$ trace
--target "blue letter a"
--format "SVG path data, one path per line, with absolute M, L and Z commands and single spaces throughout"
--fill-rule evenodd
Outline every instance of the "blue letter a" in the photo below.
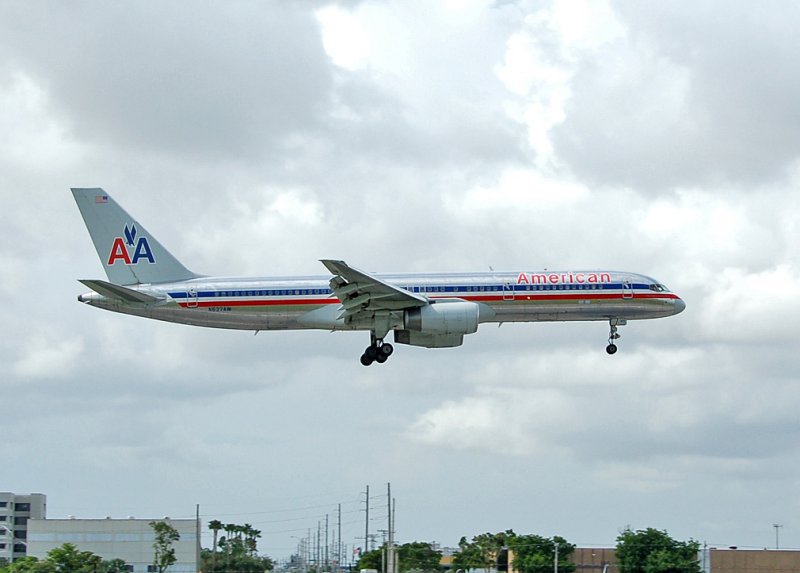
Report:
M 132 264 L 137 264 L 140 257 L 144 257 L 151 263 L 155 263 L 155 260 L 146 237 L 141 237 L 137 243 L 136 250 L 132 259 Z

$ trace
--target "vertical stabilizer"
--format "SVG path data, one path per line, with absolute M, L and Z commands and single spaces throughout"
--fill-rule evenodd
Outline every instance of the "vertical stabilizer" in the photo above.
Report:
M 171 282 L 190 279 L 199 276 L 187 269 L 171 254 L 140 224 L 136 221 L 123 209 L 102 188 L 72 188 L 72 192 L 110 282 L 120 285 Z

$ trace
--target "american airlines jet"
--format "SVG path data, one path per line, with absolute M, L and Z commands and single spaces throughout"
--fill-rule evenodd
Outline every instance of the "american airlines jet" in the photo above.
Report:
M 408 274 L 404 273 L 376 274 L 361 271 L 340 260 L 320 260 L 331 275 L 246 278 L 200 276 L 185 267 L 101 188 L 72 188 L 72 192 L 106 272 L 108 281 L 96 279 L 79 281 L 93 291 L 79 296 L 78 301 L 111 311 L 165 321 L 199 326 L 257 331 L 299 329 L 356 330 L 369 332 L 371 342 L 360 358 L 362 365 L 385 362 L 395 349 L 385 340 L 391 330 L 395 343 L 431 348 L 461 346 L 464 335 L 475 333 L 481 323 L 564 321 L 607 321 L 610 328 L 606 350 L 611 355 L 617 351 L 618 327 L 630 320 L 661 318 L 682 312 L 686 304 L 660 282 L 640 274 L 602 270 L 536 271 Z

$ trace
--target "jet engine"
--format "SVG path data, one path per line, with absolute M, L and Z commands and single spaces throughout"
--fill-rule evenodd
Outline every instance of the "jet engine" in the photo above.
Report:
M 480 309 L 478 304 L 465 301 L 435 303 L 405 311 L 404 318 L 404 326 L 406 330 L 414 331 L 437 335 L 461 335 L 475 333 L 478 328 Z

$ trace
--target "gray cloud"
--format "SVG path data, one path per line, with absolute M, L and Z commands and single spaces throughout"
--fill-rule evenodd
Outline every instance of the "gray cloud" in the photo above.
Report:
M 800 156 L 800 125 L 791 110 L 800 92 L 800 81 L 789 71 L 800 53 L 800 47 L 791 25 L 794 6 L 757 10 L 747 3 L 731 3 L 722 8 L 712 2 L 695 3 L 690 6 L 663 5 L 646 7 L 637 3 L 619 2 L 614 5 L 626 33 L 605 49 L 591 53 L 579 63 L 572 85 L 573 94 L 568 107 L 567 119 L 553 131 L 558 152 L 582 176 L 596 184 L 624 184 L 645 190 L 696 184 L 729 184 L 739 187 L 786 178 L 788 168 Z
M 278 146 L 287 133 L 313 131 L 329 98 L 331 75 L 315 19 L 305 3 L 275 4 L 266 12 L 253 3 L 238 3 L 217 7 L 188 4 L 131 3 L 112 6 L 52 4 L 47 14 L 40 14 L 40 7 L 19 6 L 5 22 L 6 67 L 14 71 L 22 69 L 47 89 L 53 106 L 62 115 L 76 138 L 101 146 L 136 148 L 181 156 L 196 153 L 205 160 L 260 156 Z
M 392 481 L 398 493 L 400 537 L 455 543 L 460 536 L 510 527 L 592 543 L 611 543 L 620 525 L 667 527 L 675 535 L 757 546 L 768 544 L 770 533 L 753 527 L 790 514 L 785 501 L 798 487 L 796 373 L 798 172 L 795 115 L 792 111 L 794 43 L 785 12 L 708 4 L 692 7 L 613 5 L 610 15 L 624 33 L 608 32 L 601 18 L 581 32 L 579 13 L 556 17 L 557 4 L 447 5 L 423 1 L 339 3 L 372 33 L 368 52 L 352 70 L 337 65 L 325 50 L 316 2 L 249 4 L 2 5 L 0 14 L 0 162 L 3 208 L 0 212 L 0 391 L 13 397 L 0 447 L 5 489 L 48 492 L 50 515 L 192 515 L 199 500 L 205 516 L 242 521 L 247 512 L 356 499 L 365 484 Z M 213 274 L 323 273 L 319 257 L 340 257 L 371 271 L 611 267 L 651 273 L 680 293 L 689 309 L 677 318 L 626 325 L 617 357 L 604 355 L 607 324 L 486 325 L 461 348 L 437 351 L 404 347 L 381 370 L 361 368 L 356 358 L 367 342 L 364 333 L 247 333 L 196 329 L 103 313 L 76 303 L 78 279 L 103 275 L 68 190 L 69 185 L 103 185 L 192 269 Z M 278 558 L 292 551 L 290 536 L 315 525 L 316 515 L 286 526 L 263 514 L 264 549 Z M 363 528 L 357 513 L 344 534 L 354 541 Z

